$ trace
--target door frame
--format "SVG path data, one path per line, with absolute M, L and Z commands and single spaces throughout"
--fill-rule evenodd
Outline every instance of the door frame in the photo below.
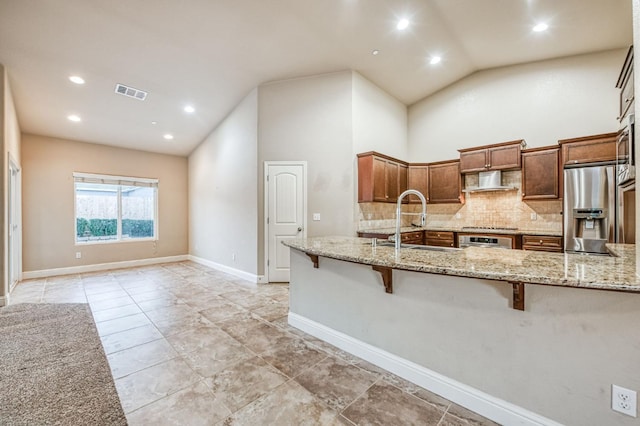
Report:
M 22 222 L 21 205 L 21 170 L 17 165 L 9 153 L 8 164 L 8 178 L 7 187 L 8 191 L 7 198 L 7 249 L 7 296 L 22 278 L 22 243 L 21 226 Z M 15 229 L 10 228 L 15 224 Z
M 298 165 L 302 166 L 304 182 L 303 189 L 303 238 L 306 238 L 307 234 L 307 185 L 307 161 L 301 161 L 264 161 L 263 174 L 263 217 L 264 237 L 263 246 L 264 256 L 263 263 L 264 269 L 263 274 L 265 283 L 269 283 L 269 267 L 268 263 L 269 259 L 269 225 L 267 222 L 269 210 L 269 182 L 268 178 L 270 166 L 275 166 Z

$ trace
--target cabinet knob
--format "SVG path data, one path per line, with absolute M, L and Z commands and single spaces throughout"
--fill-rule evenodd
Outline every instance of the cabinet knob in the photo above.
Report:
M 628 98 L 625 98 L 625 103 L 631 102 L 629 101 L 632 99 Z
M 524 193 L 522 194 L 523 198 L 526 194 Z
M 543 242 L 542 240 L 539 241 L 541 245 Z

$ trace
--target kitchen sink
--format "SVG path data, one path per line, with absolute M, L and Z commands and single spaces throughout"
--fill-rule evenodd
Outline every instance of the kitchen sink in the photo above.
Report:
M 434 251 L 447 252 L 452 252 L 462 250 L 461 248 L 447 247 L 426 245 L 410 244 L 401 244 L 401 248 L 404 248 L 418 250 Z M 388 241 L 377 242 L 377 246 L 393 247 L 395 246 L 394 242 Z

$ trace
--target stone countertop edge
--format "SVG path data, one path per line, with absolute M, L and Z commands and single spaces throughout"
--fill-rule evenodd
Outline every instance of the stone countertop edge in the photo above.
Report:
M 635 245 L 627 244 L 612 244 L 606 245 L 615 256 L 605 256 L 491 248 L 472 247 L 447 251 L 433 251 L 402 248 L 397 259 L 393 247 L 378 246 L 372 247 L 371 238 L 343 237 L 335 236 L 286 240 L 282 243 L 289 247 L 310 254 L 367 265 L 383 266 L 401 270 L 493 280 L 557 286 L 632 292 L 640 292 L 640 280 L 636 274 L 636 255 Z
M 401 233 L 414 232 L 414 231 L 453 232 L 462 233 L 485 234 L 518 235 L 548 236 L 557 237 L 562 237 L 562 231 L 536 230 L 505 230 L 499 229 L 495 230 L 489 229 L 466 229 L 451 227 L 418 227 L 412 226 L 410 227 L 401 227 Z M 395 234 L 395 228 L 374 228 L 372 229 L 362 229 L 357 231 L 358 233 L 377 234 Z

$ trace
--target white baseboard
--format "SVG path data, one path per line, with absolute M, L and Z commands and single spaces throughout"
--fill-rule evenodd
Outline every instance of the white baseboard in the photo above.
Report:
M 74 274 L 101 271 L 134 267 L 165 263 L 179 262 L 189 260 L 189 255 L 178 255 L 173 256 L 125 261 L 68 267 L 33 271 L 24 271 L 22 275 L 22 279 L 27 279 L 42 278 L 54 276 Z
M 9 296 L 3 296 L 5 297 L 0 297 L 0 307 L 8 306 L 9 302 Z
M 243 279 L 255 284 L 259 284 L 266 283 L 265 277 L 263 275 L 259 275 L 253 274 L 221 264 L 202 258 L 193 255 L 189 255 L 189 260 L 235 276 Z
M 503 400 L 490 395 L 417 364 L 373 346 L 297 314 L 289 311 L 288 320 L 290 325 L 399 376 L 405 379 L 496 422 L 506 425 L 539 426 L 561 426 L 561 424 Z

